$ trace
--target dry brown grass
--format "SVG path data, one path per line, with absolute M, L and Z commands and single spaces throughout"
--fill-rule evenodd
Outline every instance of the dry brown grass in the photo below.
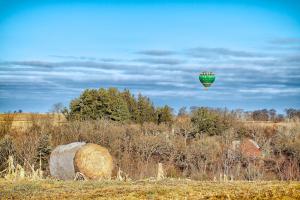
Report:
M 88 181 L 57 181 L 53 180 L 35 181 L 23 181 L 13 182 L 0 179 L 0 199 L 37 199 L 41 200 L 46 199 L 242 199 L 246 200 L 259 199 L 300 199 L 300 182 L 211 182 L 206 182 L 170 179 L 162 181 L 146 181 L 124 182 L 110 181 L 106 182 Z
M 32 122 L 49 120 L 55 124 L 62 124 L 67 122 L 65 116 L 62 114 L 52 114 L 26 113 L 14 113 L 6 114 L 0 113 L 0 124 L 6 122 L 8 118 L 12 118 L 13 123 L 12 126 L 14 128 L 26 128 L 33 124 L 32 123 Z M 251 125 L 263 127 L 276 126 L 290 126 L 291 122 L 282 122 L 262 121 L 246 121 L 242 120 L 241 122 L 242 122 L 247 125 Z M 187 123 L 183 120 L 186 120 L 185 117 L 181 117 L 177 121 L 185 123 Z
M 30 171 L 29 163 L 37 166 L 40 156 L 42 160 L 42 167 L 45 176 L 49 175 L 48 159 L 51 151 L 58 145 L 81 141 L 98 144 L 107 148 L 113 157 L 114 163 L 113 178 L 115 177 L 119 168 L 131 179 L 137 180 L 156 176 L 158 162 L 162 163 L 167 177 L 178 178 L 189 178 L 197 180 L 214 180 L 225 174 L 229 178 L 236 180 L 300 180 L 299 162 L 300 158 L 300 122 L 290 122 L 285 126 L 271 127 L 273 126 L 259 126 L 254 123 L 246 125 L 242 123 L 234 123 L 231 128 L 216 136 L 200 135 L 194 134 L 192 125 L 189 120 L 176 122 L 171 126 L 163 124 L 158 125 L 151 123 L 138 124 L 124 123 L 102 120 L 78 121 L 71 121 L 58 126 L 53 124 L 51 120 L 40 120 L 36 119 L 31 126 L 23 130 L 9 129 L 4 129 L 5 137 L 0 138 L 0 171 L 6 168 L 6 161 L 9 155 L 13 155 L 17 163 L 24 167 L 25 171 Z M 255 162 L 244 157 L 238 152 L 230 153 L 230 149 L 234 140 L 240 140 L 248 136 L 255 140 L 262 149 L 263 157 Z
M 46 114 L 26 113 L 12 113 L 10 114 L 0 114 L 0 125 L 7 123 L 7 119 L 9 118 L 12 122 L 11 126 L 13 127 L 11 128 L 24 129 L 25 129 L 31 126 L 32 124 L 37 122 L 40 123 L 44 121 L 51 121 L 55 125 L 67 122 L 63 114 Z
M 1 113 L 0 116 L 0 121 L 4 120 L 7 116 L 13 116 L 15 121 L 30 121 L 34 119 L 47 119 L 50 115 L 50 117 L 54 117 L 57 120 L 64 120 L 64 115 L 60 114 L 56 114 L 48 113 L 50 114 L 28 113 L 11 113 L 7 114 Z

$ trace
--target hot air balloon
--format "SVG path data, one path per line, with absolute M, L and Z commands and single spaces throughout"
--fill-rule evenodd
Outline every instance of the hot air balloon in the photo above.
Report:
M 215 80 L 215 76 L 214 73 L 210 72 L 203 72 L 199 75 L 199 79 L 201 83 L 202 83 L 206 90 L 207 88 L 208 90 L 208 86 L 209 88 Z

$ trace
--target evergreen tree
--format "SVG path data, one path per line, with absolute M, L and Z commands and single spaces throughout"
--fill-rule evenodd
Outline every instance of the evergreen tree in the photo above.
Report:
M 49 166 L 48 162 L 50 154 L 51 154 L 51 147 L 50 142 L 51 144 L 51 136 L 48 134 L 43 134 L 40 139 L 38 148 L 37 149 L 37 154 L 35 160 L 37 164 L 41 164 L 41 168 L 44 170 Z
M 120 92 L 115 88 L 109 88 L 108 90 L 101 88 L 98 90 L 92 89 L 88 89 L 83 92 L 80 97 L 71 101 L 70 106 L 70 112 L 64 112 L 69 114 L 67 118 L 74 119 L 86 120 L 91 119 L 100 119 L 105 118 L 110 119 L 116 121 L 122 121 L 130 119 L 130 114 L 126 102 L 123 98 Z
M 229 127 L 228 123 L 224 120 L 223 120 L 221 115 L 217 111 L 202 107 L 194 110 L 193 109 L 191 121 L 195 127 L 197 133 L 200 134 L 217 135 L 221 135 L 221 133 Z
M 130 114 L 130 118 L 132 121 L 136 121 L 137 119 L 138 110 L 137 106 L 137 102 L 135 98 L 134 99 L 134 95 L 132 95 L 128 89 L 125 89 L 122 94 L 122 96 L 126 103 Z
M 70 112 L 71 118 L 76 119 L 84 119 L 82 120 L 91 119 L 95 119 L 100 118 L 104 115 L 103 114 L 99 108 L 97 108 L 99 103 L 97 99 L 98 94 L 97 90 L 91 89 L 93 90 L 87 89 L 81 94 L 79 98 L 72 100 L 70 104 Z
M 70 104 L 70 109 L 65 109 L 62 111 L 68 120 L 69 119 L 85 120 L 94 119 L 100 119 L 104 118 L 116 121 L 123 121 L 130 120 L 139 123 L 149 122 L 164 123 L 168 123 L 172 121 L 172 110 L 169 106 L 165 106 L 156 110 L 153 104 L 148 97 L 139 94 L 137 100 L 127 89 L 122 92 L 115 88 L 104 89 L 104 88 L 97 89 L 85 89 L 79 97 L 72 100 Z
M 157 122 L 158 124 L 163 123 L 170 123 L 172 122 L 173 114 L 172 116 L 173 109 L 166 105 L 164 107 L 160 108 L 159 107 L 156 111 Z
M 109 99 L 108 97 L 107 115 L 111 120 L 118 121 L 123 121 L 128 120 L 130 119 L 130 115 L 126 102 L 123 98 L 120 92 L 115 88 L 110 88 L 108 91 Z
M 149 98 L 145 97 L 140 94 L 138 95 L 137 106 L 138 111 L 137 114 L 137 123 L 152 122 L 150 121 L 155 122 L 155 109 L 152 102 L 151 102 Z

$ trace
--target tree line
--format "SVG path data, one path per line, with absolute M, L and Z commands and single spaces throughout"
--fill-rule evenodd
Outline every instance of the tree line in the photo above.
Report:
M 136 97 L 127 89 L 120 91 L 115 88 L 102 88 L 98 89 L 85 89 L 78 98 L 73 99 L 70 103 L 69 108 L 63 108 L 62 104 L 58 103 L 53 106 L 52 110 L 62 112 L 68 120 L 87 120 L 106 119 L 114 121 L 129 122 L 129 121 L 142 124 L 146 122 L 153 122 L 157 124 L 164 123 L 172 123 L 175 115 L 172 108 L 167 105 L 160 107 L 156 107 L 148 97 L 140 94 Z M 277 122 L 284 121 L 285 118 L 290 119 L 300 118 L 300 109 L 289 108 L 285 110 L 285 115 L 277 113 L 276 109 L 263 109 L 251 111 L 244 111 L 241 109 L 232 110 L 230 113 L 240 119 L 259 121 L 270 121 Z M 208 113 L 212 120 L 218 118 L 212 116 L 220 116 L 217 114 L 224 111 L 221 109 L 213 109 L 195 106 L 191 106 L 189 110 L 185 107 L 179 109 L 177 116 L 181 116 L 188 115 L 192 117 L 200 113 L 204 115 Z M 226 108 L 224 113 L 229 113 Z
M 85 120 L 108 119 L 114 121 L 130 121 L 138 123 L 153 122 L 158 124 L 163 123 L 170 123 L 172 120 L 173 111 L 172 108 L 166 105 L 162 107 L 156 107 L 150 99 L 142 94 L 138 94 L 137 98 L 127 89 L 120 91 L 115 88 L 102 88 L 98 89 L 85 89 L 79 97 L 72 100 L 69 106 L 69 109 L 64 108 L 63 112 L 68 119 Z

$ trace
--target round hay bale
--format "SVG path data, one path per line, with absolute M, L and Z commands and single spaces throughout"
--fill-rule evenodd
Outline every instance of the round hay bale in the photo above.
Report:
M 261 156 L 262 152 L 261 148 L 259 146 L 254 140 L 250 139 L 244 139 L 241 144 L 241 152 L 243 156 L 253 158 L 257 158 Z
M 95 180 L 104 179 L 110 179 L 113 167 L 113 164 L 112 157 L 106 148 L 96 144 L 89 143 L 81 147 L 76 153 L 74 159 L 74 163 L 75 171 L 84 174 L 87 178 Z
M 69 144 L 57 146 L 52 152 L 50 156 L 49 167 L 51 176 L 56 178 L 59 179 L 66 180 L 70 180 L 74 179 L 75 175 L 74 163 L 73 162 L 75 155 L 75 154 L 80 148 L 86 144 L 85 142 L 75 142 Z

